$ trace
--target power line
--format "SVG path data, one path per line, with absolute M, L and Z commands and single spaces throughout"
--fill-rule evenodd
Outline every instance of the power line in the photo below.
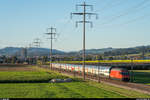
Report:
M 97 12 L 101 12 L 106 10 L 107 9 L 109 9 L 115 7 L 119 5 L 126 0 L 114 0 L 117 1 L 115 4 L 113 0 L 111 0 L 111 2 L 106 3 L 106 4 L 102 9 L 98 10 L 97 11 Z M 119 2 L 118 3 L 118 1 L 119 1 Z M 102 14 L 103 13 L 101 13 L 101 14 Z
M 150 14 L 146 14 L 148 15 L 144 15 L 136 18 L 128 21 L 124 23 L 117 25 L 118 26 L 126 25 L 137 21 L 140 20 L 145 20 L 143 19 L 150 16 Z
M 127 11 L 123 13 L 121 12 L 122 13 L 116 16 L 114 16 L 109 20 L 108 20 L 100 25 L 102 25 L 111 24 L 109 23 L 115 21 L 115 20 L 127 15 L 131 14 L 130 13 L 134 14 L 132 13 L 137 13 L 135 11 L 139 12 L 139 10 L 143 10 L 145 8 L 149 7 L 149 5 L 147 5 L 141 8 L 139 7 L 143 5 L 147 2 L 150 2 L 147 0 L 143 0 L 145 1 L 141 2 L 133 7 L 127 9 Z
M 114 26 L 118 26 L 116 27 L 120 26 L 127 25 L 131 23 L 133 23 L 140 20 L 145 20 L 146 17 L 150 17 L 150 14 L 146 14 L 142 16 L 140 16 L 138 17 L 130 20 L 126 22 L 122 23 L 116 25 Z M 108 26 L 111 27 L 115 25 L 112 25 Z
M 88 5 L 84 2 L 83 4 L 76 5 L 76 10 L 78 10 L 78 7 L 83 7 L 83 10 L 85 10 L 81 13 L 71 13 L 71 17 L 72 19 L 72 15 L 82 15 L 83 17 L 83 21 L 76 21 L 76 26 L 77 28 L 79 23 L 83 23 L 83 78 L 85 81 L 85 31 L 86 23 L 90 23 L 91 25 L 91 27 L 93 27 L 93 23 L 91 21 L 87 21 L 86 19 L 86 15 L 90 16 L 89 17 L 89 19 L 92 15 L 96 15 L 96 20 L 98 17 L 99 16 L 95 13 L 92 13 L 86 12 L 86 7 L 90 7 L 92 11 L 93 9 L 93 5 Z
M 57 39 L 55 38 L 56 34 L 56 28 L 50 27 L 52 28 L 48 28 L 47 31 L 49 31 L 49 30 L 51 31 L 44 34 L 51 36 L 47 39 L 50 39 L 51 40 L 51 44 L 50 55 L 50 67 L 52 70 L 52 51 L 53 39 Z

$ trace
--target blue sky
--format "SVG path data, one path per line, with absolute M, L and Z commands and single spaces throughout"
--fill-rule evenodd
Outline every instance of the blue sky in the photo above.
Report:
M 50 47 L 50 41 L 46 39 L 47 36 L 43 34 L 48 31 L 45 29 L 52 26 L 57 28 L 57 34 L 58 32 L 57 40 L 54 41 L 54 48 L 57 49 L 67 51 L 74 51 L 82 49 L 82 24 L 79 25 L 77 29 L 75 26 L 75 21 L 79 21 L 82 20 L 82 16 L 73 16 L 72 21 L 70 18 L 70 12 L 81 12 L 82 8 L 77 11 L 75 9 L 75 5 L 83 3 L 84 0 L 0 0 L 0 48 L 9 46 L 18 47 L 27 47 L 33 42 L 35 38 L 41 38 L 42 42 L 41 46 L 48 48 Z M 149 29 L 150 23 L 150 0 L 85 0 L 87 4 L 91 4 L 95 7 L 93 12 L 99 14 L 99 18 L 97 21 L 94 16 L 89 20 L 93 21 L 94 28 L 91 28 L 87 23 L 86 28 L 86 49 L 98 48 L 97 49 L 109 47 L 118 48 L 124 48 L 145 45 L 150 45 L 150 27 Z M 87 9 L 88 12 L 91 12 L 90 9 Z

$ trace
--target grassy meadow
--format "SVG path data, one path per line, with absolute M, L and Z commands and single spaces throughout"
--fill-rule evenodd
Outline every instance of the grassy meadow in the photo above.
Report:
M 28 82 L 32 83 L 32 82 L 36 83 L 34 82 L 47 82 L 51 79 L 56 78 L 67 78 L 61 75 L 56 74 L 58 73 L 53 73 L 42 71 L 38 68 L 36 67 L 24 67 L 20 68 L 14 67 L 10 68 L 12 67 L 1 67 L 0 70 L 0 83 L 22 83 L 26 82 L 24 83 Z
M 51 71 L 47 69 L 40 68 L 35 66 L 23 67 L 19 66 L 21 67 L 0 67 L 0 98 L 150 98 L 150 95 L 144 94 L 142 93 L 124 89 L 108 85 L 102 83 L 98 83 L 90 81 L 84 81 L 81 79 L 70 77 L 73 78 L 73 82 L 67 83 L 48 83 L 49 80 L 53 78 L 68 78 L 68 76 L 63 75 L 59 73 Z

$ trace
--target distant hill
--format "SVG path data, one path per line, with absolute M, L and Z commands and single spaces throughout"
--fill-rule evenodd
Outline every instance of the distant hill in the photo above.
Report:
M 33 56 L 37 55 L 40 56 L 46 56 L 50 54 L 50 49 L 46 48 L 32 48 L 28 49 L 28 55 Z M 66 53 L 64 52 L 59 50 L 53 49 L 52 51 L 54 55 L 56 54 L 60 54 L 61 55 Z
M 104 54 L 106 56 L 113 56 L 120 55 L 133 54 L 137 54 L 145 52 L 150 52 L 150 46 L 136 46 L 138 47 L 124 48 L 114 48 L 108 47 L 110 48 L 96 49 L 86 49 L 86 54 Z M 29 56 L 46 56 L 50 54 L 50 49 L 46 48 L 29 48 L 27 51 Z M 5 47 L 7 48 L 0 49 L 0 55 L 18 56 L 20 56 L 22 48 L 14 47 Z M 71 52 L 67 52 L 59 50 L 53 49 L 53 53 L 54 55 L 56 54 L 68 56 L 73 55 L 81 55 L 82 51 L 83 50 Z
M 10 56 L 15 54 L 21 50 L 21 48 L 13 47 L 5 47 L 7 48 L 0 49 L 0 55 L 10 55 Z
M 28 50 L 27 48 L 28 55 L 31 56 L 35 56 L 36 55 L 41 56 L 45 56 L 49 55 L 50 51 L 50 49 L 46 48 L 29 48 Z M 20 55 L 22 48 L 14 47 L 5 47 L 7 48 L 0 49 L 0 55 L 5 55 L 14 56 L 18 55 L 16 56 L 20 56 Z M 90 49 L 86 50 L 86 54 L 97 54 L 104 53 L 105 52 L 115 50 L 112 48 L 105 48 L 103 49 Z M 59 54 L 63 55 L 63 54 L 67 55 L 68 53 L 68 55 L 81 54 L 82 52 L 82 50 L 78 51 L 70 52 L 66 52 L 54 49 L 52 51 L 55 56 L 55 54 Z
M 109 48 L 97 49 L 88 49 L 84 52 L 87 54 L 102 54 L 102 53 L 114 50 L 116 50 L 110 47 Z M 79 53 L 82 53 L 83 50 L 80 50 Z
M 5 47 L 7 48 L 0 49 L 0 55 L 4 55 L 15 56 L 20 56 L 21 54 L 21 52 L 22 48 L 12 47 Z M 36 55 L 41 56 L 45 56 L 49 55 L 50 49 L 44 48 L 31 48 L 27 49 L 27 51 L 29 53 L 26 53 L 30 56 L 34 56 Z M 65 52 L 58 50 L 54 49 L 52 50 L 53 54 L 64 54 Z
M 107 56 L 112 56 L 123 55 L 134 54 L 138 54 L 142 53 L 140 54 L 145 53 L 149 53 L 150 51 L 150 46 L 149 45 L 147 46 L 140 46 L 128 48 L 121 48 L 115 49 L 111 51 L 104 52 L 104 55 Z

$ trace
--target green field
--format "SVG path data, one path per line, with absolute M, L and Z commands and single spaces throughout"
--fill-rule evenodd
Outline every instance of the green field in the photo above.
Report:
M 56 78 L 64 78 L 62 79 L 67 78 L 59 74 L 55 73 L 53 73 L 42 71 L 38 68 L 37 70 L 37 67 L 29 67 L 27 68 L 19 69 L 19 71 L 18 68 L 17 69 L 18 71 L 14 70 L 11 69 L 13 68 L 8 68 L 7 72 L 5 68 L 5 70 L 5 71 L 0 71 L 0 83 L 15 83 L 13 82 L 17 83 L 32 82 L 47 82 L 51 79 Z M 1 69 L 3 69 L 4 70 L 4 68 L 0 68 Z
M 143 98 L 148 97 L 146 98 L 150 97 L 150 96 L 135 92 L 118 88 L 110 86 L 103 84 L 92 85 L 96 83 L 93 83 L 93 84 L 82 82 L 75 82 L 71 83 L 27 83 L 9 84 L 0 84 L 0 98 L 37 98 L 125 98 L 129 97 L 134 98 L 145 97 Z
M 136 83 L 140 83 L 148 85 L 150 85 L 150 70 L 134 70 L 134 82 Z
M 91 97 L 95 98 L 106 97 L 123 97 L 125 96 L 115 93 L 111 92 L 92 86 L 87 85 L 86 83 L 75 82 L 73 83 L 58 83 L 52 84 L 44 83 L 28 84 L 30 83 L 24 84 L 6 84 L 0 85 L 0 97 L 2 98 L 6 98 L 10 97 L 11 98 L 16 97 L 16 98 L 20 97 L 27 98 L 31 97 L 32 98 L 86 98 Z
M 150 98 L 150 95 L 145 94 L 133 91 L 115 87 L 101 83 L 101 84 L 95 82 L 89 81 L 83 81 L 80 79 L 75 78 L 73 79 L 74 81 L 70 83 L 49 83 L 44 80 L 49 80 L 53 78 L 67 78 L 67 76 L 65 76 L 59 73 L 53 72 L 49 70 L 41 68 L 35 67 L 29 67 L 26 69 L 25 67 L 20 69 L 19 68 L 15 69 L 7 68 L 2 67 L 1 69 L 0 67 L 0 81 L 3 82 L 5 81 L 7 83 L 0 83 L 0 98 Z M 11 83 L 17 81 L 18 83 Z M 28 83 L 30 82 L 35 82 L 33 83 Z M 20 82 L 25 82 L 23 83 L 19 83 Z M 36 83 L 37 81 L 38 79 L 38 83 Z M 46 83 L 41 83 L 44 82 Z

